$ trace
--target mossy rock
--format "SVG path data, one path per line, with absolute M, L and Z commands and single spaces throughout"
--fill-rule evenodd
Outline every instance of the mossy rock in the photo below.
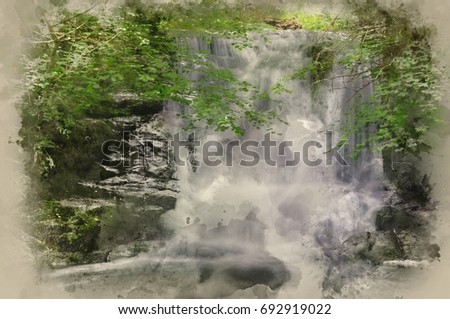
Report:
M 420 220 L 415 216 L 408 212 L 388 206 L 380 209 L 375 212 L 376 217 L 375 221 L 376 231 L 388 231 L 393 229 L 397 230 L 404 230 L 417 228 L 421 226 Z
M 326 41 L 315 44 L 309 48 L 308 53 L 312 59 L 312 67 L 311 71 L 312 79 L 313 83 L 320 81 L 323 81 L 326 77 L 332 70 L 335 64 L 335 52 L 333 49 L 332 43 L 328 41 Z
M 103 203 L 103 206 L 95 206 L 81 200 L 71 201 L 44 201 L 33 217 L 31 223 L 33 236 L 38 239 L 39 244 L 37 248 L 44 262 L 55 267 L 63 267 L 69 265 L 106 261 L 106 255 L 120 245 L 126 245 L 133 244 L 134 251 L 145 251 L 136 243 L 161 239 L 163 227 L 160 222 L 160 216 L 166 211 L 162 208 L 157 206 L 142 206 L 138 203 Z
M 62 205 L 59 201 L 44 201 L 33 217 L 32 233 L 45 245 L 46 249 L 64 254 L 70 255 L 75 253 L 83 256 L 93 252 L 98 248 L 97 242 L 101 229 L 101 216 L 108 209 L 104 207 L 89 209 Z
M 100 165 L 103 158 L 102 145 L 105 141 L 119 139 L 121 134 L 111 122 L 105 121 L 87 119 L 81 124 L 76 126 L 69 138 L 60 137 L 56 142 L 57 148 L 48 151 L 54 162 L 55 168 L 51 170 L 50 174 L 45 177 L 40 176 L 36 166 L 30 163 L 29 170 L 33 177 L 34 188 L 38 197 L 46 200 L 67 198 L 75 196 L 102 197 L 106 194 L 92 194 L 91 190 L 87 189 L 79 184 L 81 181 L 92 180 L 99 180 L 104 169 Z

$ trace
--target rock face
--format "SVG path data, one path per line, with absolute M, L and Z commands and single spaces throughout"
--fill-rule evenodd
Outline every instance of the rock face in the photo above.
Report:
M 116 119 L 112 120 L 115 127 L 120 128 L 120 139 L 106 141 L 103 145 L 104 153 L 100 165 L 103 169 L 99 180 L 81 182 L 82 186 L 104 190 L 112 194 L 126 198 L 137 199 L 159 206 L 167 210 L 173 208 L 175 203 L 177 188 L 175 176 L 175 168 L 169 147 L 170 137 L 164 129 L 162 118 L 154 116 L 150 118 L 133 117 Z
M 44 261 L 56 267 L 67 265 L 106 261 L 119 245 L 128 245 L 139 246 L 139 242 L 160 239 L 163 235 L 160 219 L 161 215 L 175 207 L 178 191 L 175 167 L 169 146 L 170 136 L 164 125 L 164 119 L 157 112 L 161 110 L 161 105 L 145 105 L 135 97 L 124 94 L 117 97 L 116 105 L 110 106 L 129 110 L 133 114 L 127 117 L 86 119 L 72 134 L 69 140 L 61 141 L 59 151 L 52 154 L 56 165 L 54 173 L 36 188 L 42 204 L 35 218 L 35 233 L 44 244 Z M 72 243 L 88 235 L 90 243 L 76 246 Z M 54 240 L 59 237 L 65 240 Z

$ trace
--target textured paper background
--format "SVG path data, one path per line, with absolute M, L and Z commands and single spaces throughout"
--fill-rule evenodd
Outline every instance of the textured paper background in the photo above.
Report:
M 56 287 L 45 287 L 40 283 L 37 275 L 33 270 L 31 253 L 25 243 L 25 235 L 20 226 L 19 218 L 21 213 L 27 178 L 24 174 L 22 162 L 23 156 L 17 146 L 11 142 L 17 140 L 17 132 L 20 127 L 20 119 L 13 103 L 14 93 L 11 87 L 11 80 L 14 76 L 13 64 L 17 61 L 17 57 L 20 53 L 18 40 L 21 29 L 25 28 L 39 18 L 39 12 L 31 0 L 9 0 L 0 2 L 0 160 L 0 298 L 9 298 L 68 297 L 65 293 Z M 450 139 L 436 139 L 440 146 L 436 148 L 434 154 L 426 159 L 427 167 L 433 167 L 432 176 L 432 181 L 435 185 L 434 192 L 435 199 L 440 201 L 437 214 L 439 220 L 436 231 L 436 240 L 441 246 L 442 261 L 434 265 L 424 281 L 418 281 L 416 286 L 407 297 L 415 298 L 450 298 L 450 157 Z M 450 0 L 417 0 L 415 2 L 426 17 L 436 25 L 439 33 L 438 44 L 446 62 L 450 66 L 450 59 L 448 54 L 450 47 Z M 42 5 L 48 4 L 48 0 L 40 1 L 35 0 Z M 317 4 L 317 1 L 309 1 L 310 4 Z M 398 3 L 398 1 L 385 1 L 390 2 Z

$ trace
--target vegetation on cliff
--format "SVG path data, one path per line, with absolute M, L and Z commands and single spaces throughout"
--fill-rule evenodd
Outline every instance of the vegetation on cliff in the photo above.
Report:
M 384 7 L 371 0 L 363 1 L 349 0 L 350 13 L 341 31 L 342 37 L 335 37 L 332 41 L 323 35 L 312 48 L 312 63 L 306 67 L 294 71 L 292 76 L 284 81 L 311 76 L 314 85 L 336 78 L 332 71 L 337 65 L 347 68 L 350 81 L 362 79 L 364 84 L 348 100 L 357 101 L 367 87 L 374 86 L 374 92 L 368 101 L 354 103 L 352 111 L 355 120 L 343 128 L 346 135 L 357 134 L 371 126 L 376 127 L 376 133 L 365 139 L 357 147 L 355 157 L 364 149 L 380 150 L 391 150 L 395 152 L 417 155 L 430 149 L 430 145 L 427 134 L 439 121 L 440 99 L 442 95 L 443 76 L 432 47 L 434 28 L 425 24 L 416 10 L 403 4 L 398 7 Z

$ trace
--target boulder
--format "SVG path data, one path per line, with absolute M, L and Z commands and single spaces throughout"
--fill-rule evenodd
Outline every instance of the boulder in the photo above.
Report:
M 201 283 L 209 280 L 226 282 L 230 285 L 234 286 L 236 290 L 241 289 L 245 289 L 260 284 L 268 286 L 273 290 L 278 289 L 290 278 L 290 274 L 283 262 L 278 259 L 273 257 L 266 253 L 251 255 L 233 255 L 211 260 L 203 260 L 199 263 L 200 281 Z

